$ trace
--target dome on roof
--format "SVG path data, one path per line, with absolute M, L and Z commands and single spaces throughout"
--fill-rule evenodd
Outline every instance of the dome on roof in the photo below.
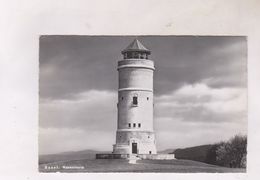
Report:
M 149 50 L 137 39 L 136 39 L 131 43 L 129 43 L 131 44 L 127 46 L 127 48 L 122 51 L 122 53 L 134 51 L 143 52 L 148 52 L 146 53 L 150 54 L 150 50 Z

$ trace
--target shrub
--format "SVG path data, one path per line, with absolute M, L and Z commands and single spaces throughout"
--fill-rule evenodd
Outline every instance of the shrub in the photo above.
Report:
M 228 141 L 219 143 L 219 144 L 216 149 L 216 163 L 219 165 L 228 167 L 237 168 L 246 167 L 247 142 L 247 138 L 246 136 L 236 135 Z

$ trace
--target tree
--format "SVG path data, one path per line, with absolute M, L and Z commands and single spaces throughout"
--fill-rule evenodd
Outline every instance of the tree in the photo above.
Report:
M 237 168 L 246 167 L 247 142 L 247 138 L 246 136 L 236 135 L 227 142 L 221 142 L 218 146 L 216 150 L 216 160 L 217 164 L 222 166 L 233 167 Z

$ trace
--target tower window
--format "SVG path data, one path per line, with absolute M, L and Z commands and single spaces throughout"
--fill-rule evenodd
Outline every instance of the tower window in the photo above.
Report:
M 137 124 L 133 123 L 133 127 L 136 127 L 136 125 Z
M 131 58 L 131 54 L 130 53 L 126 53 L 126 57 L 129 58 Z
M 127 59 L 127 53 L 124 53 L 124 59 Z
M 138 105 L 138 101 L 136 96 L 134 97 L 133 98 L 133 105 Z
M 140 128 L 141 127 L 141 123 L 138 123 L 138 127 Z
M 149 100 L 149 97 L 147 97 L 147 100 Z
M 128 125 L 129 129 L 131 127 L 131 123 L 129 123 Z
M 133 54 L 133 58 L 139 58 L 139 54 L 137 52 L 133 52 L 132 56 Z
M 135 58 L 135 54 L 137 53 L 133 52 L 132 51 L 131 58 Z
M 125 97 L 121 97 L 122 101 L 124 98 Z

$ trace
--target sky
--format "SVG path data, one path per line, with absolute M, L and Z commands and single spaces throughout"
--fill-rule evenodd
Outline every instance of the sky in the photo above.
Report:
M 138 36 L 138 40 L 151 51 L 150 59 L 154 61 L 156 70 L 154 76 L 154 125 L 156 136 L 156 145 L 158 150 L 181 148 L 214 143 L 228 139 L 237 134 L 247 135 L 247 129 L 247 38 L 240 36 Z M 117 61 L 122 59 L 121 51 L 125 48 L 134 40 L 135 36 L 46 36 L 40 36 L 40 50 L 39 54 L 40 68 L 40 76 L 39 137 L 39 154 L 48 154 L 89 149 L 104 151 L 112 151 L 112 146 L 115 142 L 117 122 L 117 96 L 118 82 Z

